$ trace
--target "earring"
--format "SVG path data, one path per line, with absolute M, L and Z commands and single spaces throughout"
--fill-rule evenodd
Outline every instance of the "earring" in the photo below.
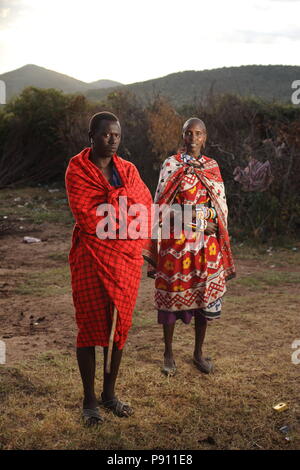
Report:
M 92 146 L 93 144 L 94 146 L 94 142 L 93 139 L 90 140 Z

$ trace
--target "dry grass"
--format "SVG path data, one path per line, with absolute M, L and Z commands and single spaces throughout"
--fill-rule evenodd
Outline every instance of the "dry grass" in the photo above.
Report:
M 175 352 L 179 371 L 177 376 L 168 379 L 160 374 L 162 350 L 161 332 L 154 320 L 147 312 L 139 311 L 128 342 L 118 383 L 118 395 L 129 400 L 136 410 L 135 417 L 121 420 L 105 412 L 106 423 L 97 429 L 85 429 L 82 425 L 80 415 L 82 391 L 74 355 L 70 353 L 61 354 L 55 351 L 39 355 L 35 360 L 20 363 L 11 368 L 2 366 L 0 391 L 1 403 L 0 433 L 2 449 L 295 449 L 300 447 L 299 367 L 291 363 L 291 344 L 299 330 L 298 306 L 291 304 L 289 292 L 279 292 L 265 296 L 257 292 L 245 296 L 234 294 L 227 296 L 222 321 L 208 327 L 206 347 L 216 364 L 216 373 L 208 377 L 197 372 L 191 361 L 193 342 L 192 328 L 179 324 L 174 337 Z M 289 409 L 281 413 L 274 412 L 271 406 L 282 401 L 289 403 Z M 279 428 L 287 423 L 291 428 L 291 441 L 286 441 Z M 102 358 L 99 350 L 97 388 L 100 394 L 101 384 Z
M 199 373 L 192 363 L 193 341 L 193 328 L 179 323 L 175 329 L 174 345 L 178 374 L 172 378 L 166 378 L 160 372 L 163 350 L 162 333 L 151 305 L 153 284 L 151 280 L 143 278 L 132 329 L 126 347 L 117 386 L 117 396 L 130 402 L 135 409 L 135 415 L 128 419 L 119 419 L 104 410 L 105 423 L 99 428 L 84 428 L 81 421 L 82 390 L 74 352 L 66 347 L 65 353 L 56 349 L 36 354 L 32 360 L 23 360 L 21 352 L 19 362 L 0 366 L 0 449 L 269 449 L 300 449 L 299 365 L 291 363 L 292 342 L 299 337 L 299 293 L 300 251 L 275 250 L 270 255 L 266 247 L 250 248 L 244 247 L 235 248 L 235 255 L 239 271 L 237 279 L 230 282 L 221 321 L 209 325 L 204 350 L 215 361 L 215 374 L 208 376 Z M 37 266 L 24 258 L 23 271 L 15 274 L 7 299 L 27 301 L 32 297 L 32 302 L 50 305 L 59 302 L 63 307 L 61 292 L 69 296 L 69 316 L 73 316 L 68 271 L 66 267 L 66 252 L 62 246 L 55 251 L 49 241 L 49 247 L 34 247 Z M 102 355 L 99 347 L 97 351 L 98 366 L 97 391 L 101 393 Z M 289 403 L 289 409 L 279 414 L 271 407 L 282 401 Z M 278 429 L 284 425 L 290 425 L 289 442 Z M 55 327 L 60 328 L 59 317 L 55 317 Z M 48 269 L 41 269 L 43 259 Z M 67 231 L 60 236 L 66 238 Z

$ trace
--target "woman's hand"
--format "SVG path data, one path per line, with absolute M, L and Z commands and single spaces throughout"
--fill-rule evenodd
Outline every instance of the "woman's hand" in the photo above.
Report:
M 204 232 L 207 235 L 211 235 L 216 234 L 216 233 L 218 229 L 218 225 L 214 222 L 208 221 L 207 223 L 207 227 Z

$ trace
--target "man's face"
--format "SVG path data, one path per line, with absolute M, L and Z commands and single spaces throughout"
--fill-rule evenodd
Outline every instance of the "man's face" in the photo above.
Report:
M 100 122 L 98 129 L 93 136 L 94 145 L 93 147 L 95 151 L 98 156 L 103 158 L 110 157 L 117 152 L 120 143 L 121 135 L 121 128 L 119 122 L 117 122 L 106 120 Z

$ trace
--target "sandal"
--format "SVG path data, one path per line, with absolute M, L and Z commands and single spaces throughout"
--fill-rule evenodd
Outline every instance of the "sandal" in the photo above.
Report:
M 166 366 L 165 363 L 162 369 L 161 369 L 164 375 L 168 376 L 166 377 L 171 377 L 175 375 L 177 371 L 177 369 L 175 361 L 173 361 L 173 366 Z
M 202 359 L 201 362 L 195 359 L 195 357 L 193 357 L 193 362 L 200 371 L 204 373 L 209 374 L 213 372 L 214 368 L 213 361 L 212 363 L 211 358 L 207 357 Z
M 84 423 L 84 425 L 88 427 L 100 424 L 102 424 L 104 421 L 103 416 L 102 418 L 99 412 L 99 408 L 98 407 L 94 409 L 90 409 L 84 408 L 82 411 L 82 416 Z
M 103 400 L 103 394 L 101 394 L 101 399 L 99 402 L 99 404 L 111 411 L 117 416 L 120 417 L 128 417 L 134 414 L 134 412 L 132 408 L 128 404 L 121 401 L 117 398 L 115 397 L 114 399 L 106 401 Z

